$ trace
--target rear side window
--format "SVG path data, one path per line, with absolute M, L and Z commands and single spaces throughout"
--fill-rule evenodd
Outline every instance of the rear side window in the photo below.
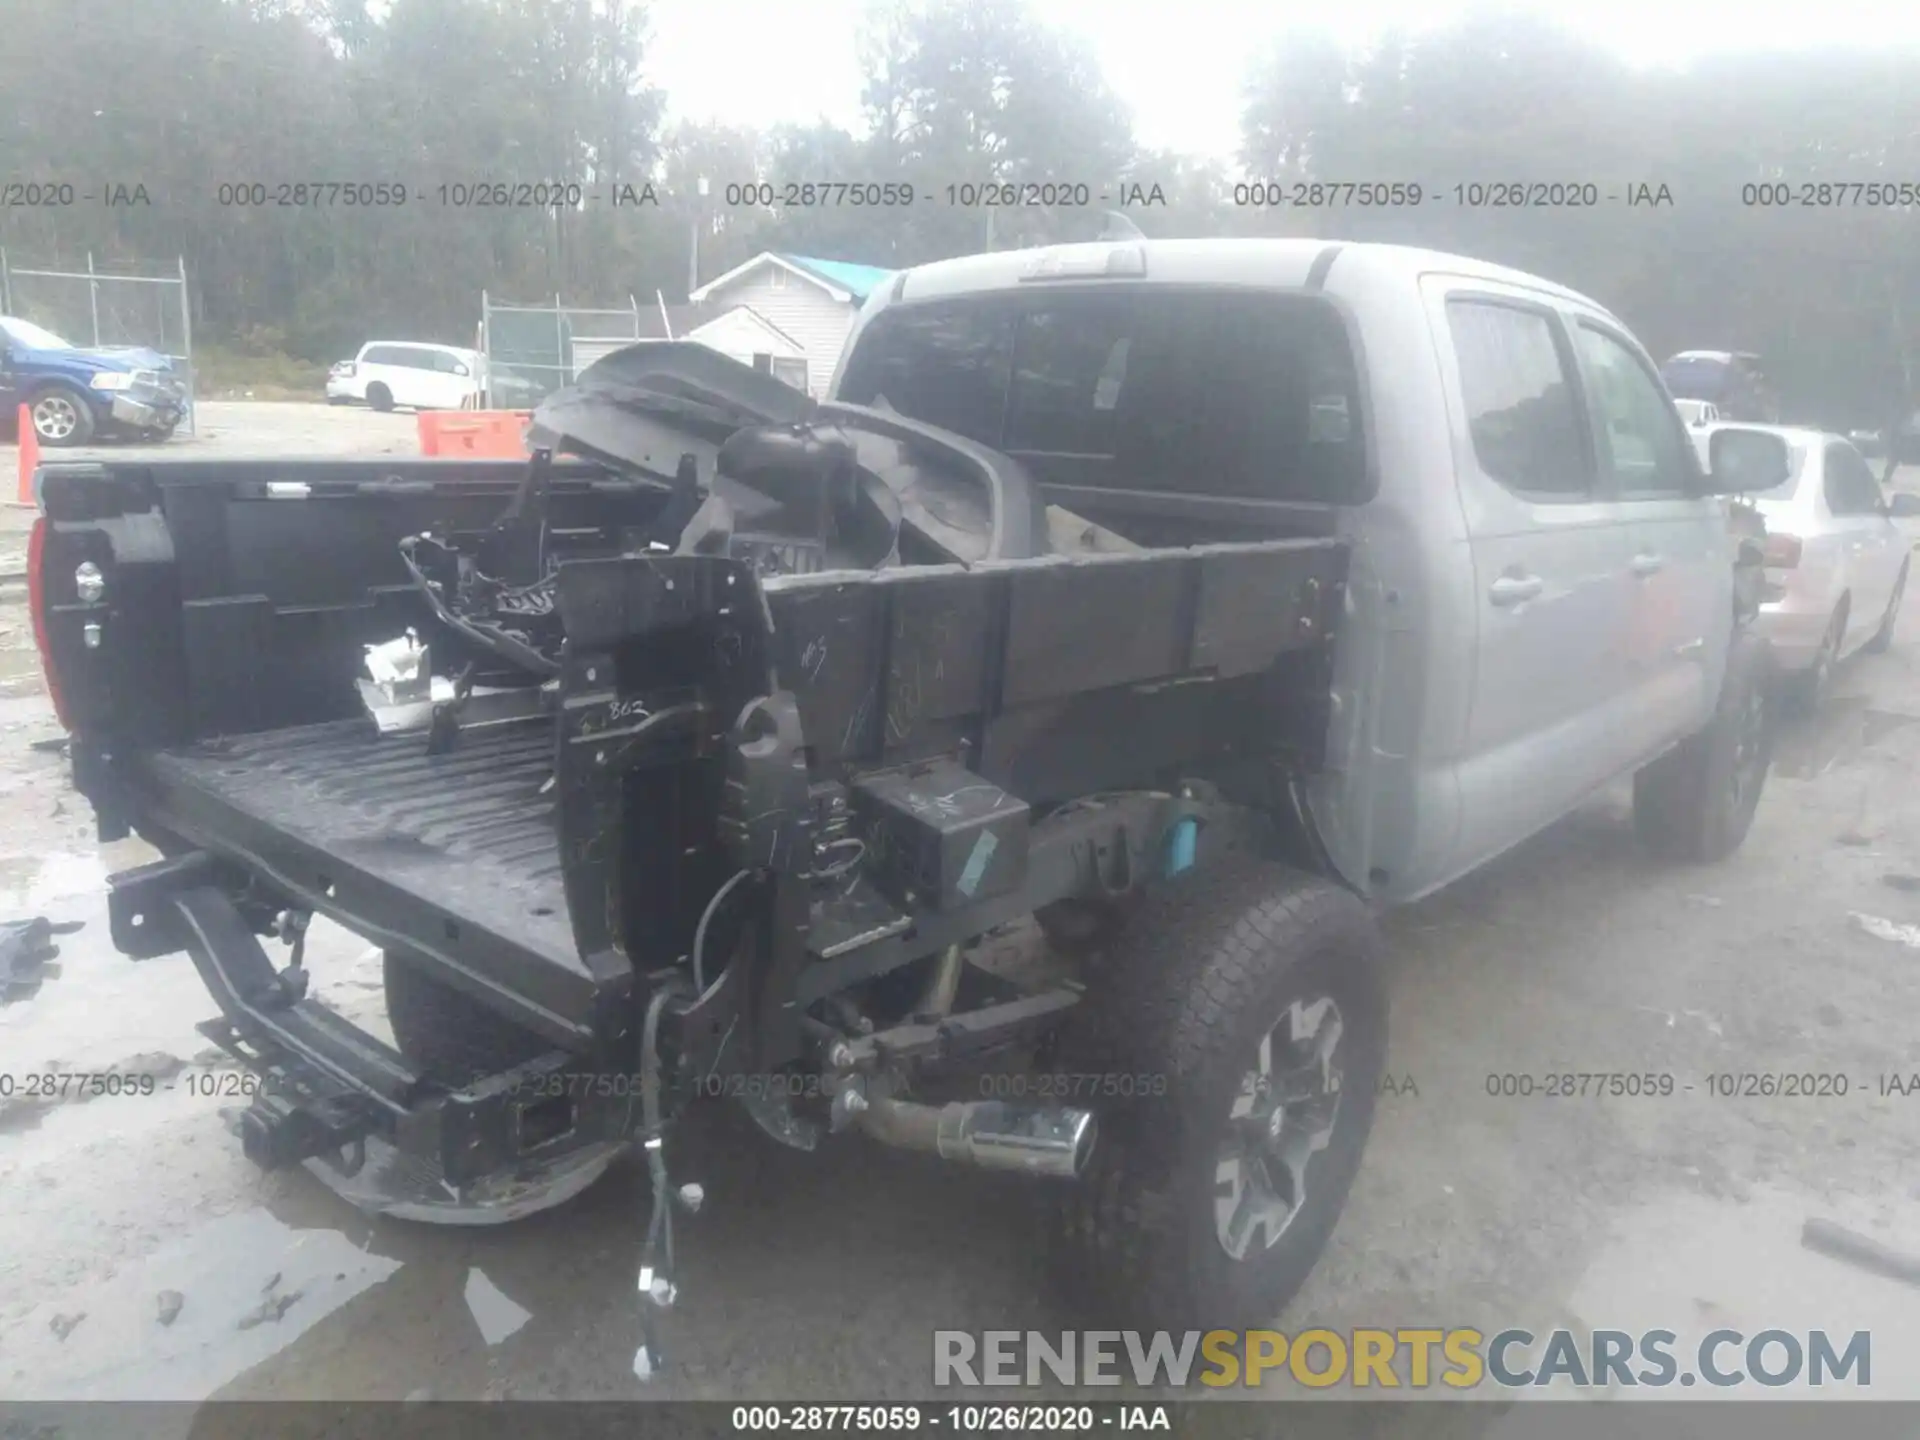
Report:
M 405 364 L 404 360 L 400 358 L 402 352 L 400 347 L 388 345 L 374 345 L 366 348 L 361 357 L 362 363 L 373 364 Z
M 1836 517 L 1879 514 L 1884 502 L 1880 488 L 1868 465 L 1852 445 L 1828 444 L 1825 457 L 1825 495 L 1829 511 Z
M 1353 503 L 1365 498 L 1366 472 L 1356 367 L 1339 315 L 1318 298 L 1267 293 L 1133 289 L 1040 294 L 898 310 L 878 317 L 856 347 L 839 393 L 853 404 L 882 398 L 907 413 L 1023 458 L 1042 480 L 1056 477 L 1110 489 L 1273 500 Z
M 1447 302 L 1447 313 L 1474 452 L 1481 469 L 1500 484 L 1523 495 L 1554 500 L 1588 499 L 1593 487 L 1584 434 L 1577 410 L 1577 395 L 1550 316 L 1541 311 L 1497 301 L 1456 299 Z

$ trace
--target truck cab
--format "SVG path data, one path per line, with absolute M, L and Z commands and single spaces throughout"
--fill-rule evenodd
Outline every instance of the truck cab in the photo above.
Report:
M 831 392 L 857 404 L 884 404 L 1002 450 L 1031 471 L 1049 497 L 1129 535 L 1167 541 L 1207 534 L 1338 534 L 1353 553 L 1333 693 L 1328 766 L 1306 782 L 1316 829 L 1341 877 L 1367 894 L 1396 903 L 1425 895 L 1537 831 L 1619 775 L 1632 772 L 1708 723 L 1734 624 L 1734 555 L 1725 503 L 1710 486 L 1654 363 L 1615 315 L 1569 289 L 1497 266 L 1411 248 L 1302 241 L 1161 241 L 1096 250 L 1041 274 L 1032 255 L 987 255 L 922 267 L 869 299 Z

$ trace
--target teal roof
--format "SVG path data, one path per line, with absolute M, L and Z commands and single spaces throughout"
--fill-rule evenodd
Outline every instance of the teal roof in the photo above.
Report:
M 814 274 L 823 280 L 852 294 L 855 300 L 863 302 L 874 291 L 893 278 L 896 272 L 883 268 L 848 262 L 829 260 L 789 253 L 780 253 L 778 258 Z

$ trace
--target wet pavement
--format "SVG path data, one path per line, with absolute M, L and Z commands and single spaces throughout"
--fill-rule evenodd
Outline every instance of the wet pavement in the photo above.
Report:
M 1872 1330 L 1875 1397 L 1920 1397 L 1920 1290 L 1801 1249 L 1800 1224 L 1821 1216 L 1920 1254 L 1920 1094 L 1884 1093 L 1884 1077 L 1920 1074 L 1920 951 L 1897 936 L 1920 921 L 1920 895 L 1884 877 L 1920 874 L 1920 613 L 1909 607 L 1906 645 L 1844 665 L 1827 711 L 1783 733 L 1778 767 L 1744 851 L 1718 868 L 1662 871 L 1634 846 L 1622 796 L 1609 795 L 1485 872 L 1386 921 L 1393 952 L 1392 1076 L 1359 1181 L 1327 1254 L 1281 1325 L 1575 1328 Z M 851 1139 L 811 1156 L 780 1150 L 726 1111 L 699 1116 L 673 1139 L 675 1178 L 704 1184 L 707 1206 L 676 1226 L 684 1290 L 667 1332 L 669 1374 L 649 1390 L 634 1381 L 635 1268 L 647 1204 L 643 1173 L 628 1157 L 568 1205 L 505 1227 L 444 1228 L 364 1215 L 305 1172 L 259 1175 L 227 1129 L 233 1074 L 192 1027 L 215 1011 L 184 956 L 134 963 L 113 952 L 105 927 L 104 875 L 149 857 L 136 841 L 102 849 L 58 755 L 31 746 L 60 734 L 38 684 L 24 611 L 0 594 L 0 917 L 81 921 L 37 995 L 1 1009 L 0 1190 L 0 1398 L 908 1398 L 931 1394 L 933 1330 L 1068 1327 L 1035 1262 L 1034 1191 Z M 308 950 L 316 991 L 368 1028 L 382 1028 L 378 958 L 357 938 L 317 921 Z M 1672 1074 L 1673 1093 L 1637 1098 L 1500 1097 L 1501 1077 L 1566 1071 Z M 31 1073 L 113 1073 L 130 1092 L 44 1103 L 21 1092 Z M 1811 1097 L 1742 1093 L 1744 1074 L 1845 1076 Z

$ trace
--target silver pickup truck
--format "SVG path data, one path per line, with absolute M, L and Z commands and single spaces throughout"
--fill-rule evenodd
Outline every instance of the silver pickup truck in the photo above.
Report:
M 29 567 L 35 624 L 81 786 L 109 839 L 137 831 L 164 857 L 113 878 L 114 942 L 135 959 L 187 951 L 221 1013 L 202 1030 L 267 1081 L 238 1129 L 253 1160 L 352 1180 L 363 1204 L 424 1217 L 447 1201 L 503 1219 L 586 1184 L 623 1145 L 642 1145 L 656 1196 L 640 1281 L 643 1316 L 673 1304 L 673 1215 L 698 1208 L 665 1137 L 695 1100 L 736 1099 L 769 1141 L 811 1151 L 842 1133 L 1047 1182 L 1062 1278 L 1149 1329 L 1256 1324 L 1277 1312 L 1316 1262 L 1362 1159 L 1388 1042 L 1373 906 L 1419 898 L 1535 834 L 1614 779 L 1632 775 L 1639 833 L 1674 861 L 1717 861 L 1741 844 L 1769 769 L 1768 650 L 1749 630 L 1759 549 L 1740 538 L 1726 497 L 1778 485 L 1788 458 L 1776 434 L 1718 430 L 1703 468 L 1647 354 L 1605 309 L 1549 282 L 1445 254 L 1326 242 L 1126 241 L 960 259 L 903 272 L 861 312 L 825 403 L 692 344 L 639 345 L 603 358 L 535 412 L 532 462 L 338 460 L 48 465 Z M 321 913 L 383 947 L 390 1045 L 309 996 L 302 938 Z M 1013 976 L 974 961 L 980 939 L 1029 914 L 1081 975 Z M 991 1060 L 999 1088 L 951 1089 Z

